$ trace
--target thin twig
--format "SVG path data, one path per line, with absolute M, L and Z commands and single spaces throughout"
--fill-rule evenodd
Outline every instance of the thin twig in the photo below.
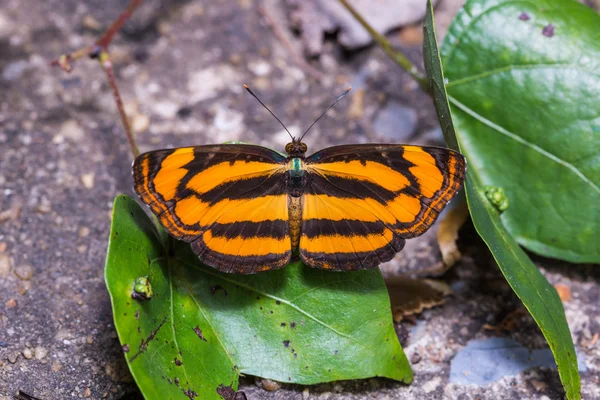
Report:
M 64 54 L 51 62 L 51 66 L 58 66 L 68 73 L 73 70 L 73 63 L 77 60 L 83 57 L 88 57 L 97 59 L 106 75 L 114 97 L 128 140 L 131 152 L 135 158 L 139 155 L 139 150 L 136 143 L 135 138 L 125 111 L 113 70 L 112 63 L 110 60 L 108 49 L 115 35 L 131 17 L 134 12 L 141 4 L 145 0 L 131 0 L 126 10 L 121 13 L 117 18 L 94 44 L 82 48 L 68 54 Z
M 387 54 L 391 58 L 415 80 L 424 91 L 428 92 L 429 88 L 428 81 L 425 75 L 403 54 L 398 50 L 393 48 L 390 42 L 382 35 L 375 30 L 346 0 L 338 0 L 370 34 L 371 36 Z

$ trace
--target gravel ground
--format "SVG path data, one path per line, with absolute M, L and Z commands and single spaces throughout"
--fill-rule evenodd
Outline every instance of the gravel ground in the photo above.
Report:
M 0 5 L 0 305 L 0 400 L 7 400 L 20 389 L 42 399 L 91 398 L 136 398 L 140 397 L 125 364 L 114 328 L 103 272 L 112 200 L 117 193 L 133 194 L 130 173 L 131 156 L 109 90 L 98 64 L 82 59 L 70 75 L 48 67 L 48 59 L 91 42 L 128 2 L 124 0 L 1 0 Z M 302 131 L 349 84 L 355 90 L 322 120 L 305 140 L 313 151 L 328 145 L 374 141 L 424 143 L 440 143 L 441 136 L 429 98 L 376 47 L 350 52 L 341 49 L 331 34 L 322 45 L 320 56 L 303 64 L 295 61 L 302 58 L 301 40 L 289 33 L 289 5 L 255 0 L 220 1 L 148 0 L 111 49 L 127 110 L 132 117 L 141 150 L 238 140 L 282 148 L 288 139 L 284 131 L 241 87 L 246 82 L 295 133 Z M 545 349 L 543 337 L 530 317 L 519 313 L 520 306 L 469 223 L 461 231 L 460 245 L 465 257 L 444 277 L 455 293 L 442 305 L 396 327 L 415 372 L 415 382 L 408 387 L 382 378 L 302 387 L 288 384 L 269 392 L 262 381 L 244 377 L 241 386 L 250 399 L 483 399 L 516 398 L 555 399 L 564 397 L 556 370 L 546 363 L 469 385 L 456 380 L 451 370 L 468 344 L 498 337 L 529 349 Z M 534 257 L 550 281 L 569 290 L 573 299 L 564 303 L 580 359 L 584 399 L 600 399 L 599 286 L 600 270 L 597 266 L 577 266 Z M 434 231 L 412 241 L 394 262 L 384 267 L 387 275 L 407 266 L 416 271 L 440 263 Z M 415 61 L 420 60 L 420 27 L 410 26 L 388 36 Z M 438 22 L 447 25 L 456 7 L 456 1 L 440 0 Z M 507 333 L 489 329 L 508 315 L 518 315 Z M 287 45 L 273 33 L 269 20 L 293 40 Z

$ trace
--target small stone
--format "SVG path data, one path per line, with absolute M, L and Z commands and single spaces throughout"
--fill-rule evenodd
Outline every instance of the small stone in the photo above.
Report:
M 171 119 L 175 117 L 179 108 L 178 104 L 168 100 L 164 100 L 153 103 L 153 110 L 156 114 L 162 118 L 167 119 Z
M 33 353 L 31 349 L 27 348 L 22 352 L 22 353 L 25 359 L 31 359 L 33 357 Z
M 55 336 L 55 339 L 59 341 L 63 341 L 64 339 L 68 339 L 72 337 L 70 331 L 64 328 L 58 331 Z
M 424 392 L 428 394 L 436 390 L 436 388 L 440 385 L 441 381 L 440 378 L 435 378 L 427 382 L 422 385 Z
M 83 227 L 79 229 L 78 235 L 83 238 L 88 236 L 90 232 L 90 229 L 87 227 Z
M 0 277 L 5 278 L 3 277 L 7 277 L 10 273 L 11 269 L 11 265 L 10 258 L 7 254 L 0 254 Z
M 91 395 L 91 390 L 88 386 L 88 388 L 86 388 L 83 394 L 84 399 L 85 398 L 89 398 Z
M 7 247 L 7 243 L 5 242 L 0 242 L 0 253 L 2 253 L 6 251 Z
M 93 344 L 94 340 L 92 336 L 87 336 L 86 339 L 86 343 L 89 344 Z
M 84 130 L 79 123 L 75 120 L 71 119 L 63 123 L 59 129 L 58 134 L 59 136 L 75 141 L 79 141 L 84 138 L 84 134 L 85 134 Z
M 90 189 L 94 187 L 94 181 L 95 175 L 92 171 L 92 173 L 83 174 L 81 177 L 81 180 L 85 188 Z
M 418 364 L 422 359 L 421 355 L 417 352 L 415 352 L 411 357 L 410 362 L 411 360 L 411 364 Z
M 373 126 L 376 132 L 381 136 L 387 139 L 397 142 L 408 142 L 410 137 L 415 133 L 417 124 L 417 114 L 415 110 L 400 103 L 395 101 L 390 101 L 383 109 L 379 111 L 375 119 Z
M 77 246 L 77 249 L 78 253 L 82 254 L 86 252 L 87 250 L 87 245 L 81 245 Z
M 56 360 L 52 363 L 51 367 L 53 372 L 57 372 L 61 370 L 62 370 L 62 365 L 59 361 Z
M 272 70 L 271 65 L 264 61 L 256 61 L 258 62 L 253 62 L 249 63 L 248 67 L 252 73 L 253 73 L 257 76 L 263 77 L 264 76 L 268 75 Z
M 531 379 L 529 382 L 537 392 L 544 391 L 548 388 L 548 384 L 542 381 L 537 380 L 535 379 Z
M 14 81 L 20 79 L 26 71 L 30 66 L 28 62 L 24 60 L 19 60 L 7 64 L 2 73 L 2 78 L 6 81 Z
M 8 360 L 11 364 L 15 364 L 17 361 L 19 357 L 19 353 L 10 353 L 7 358 Z
M 31 279 L 34 271 L 32 266 L 28 264 L 24 264 L 16 267 L 14 271 L 15 275 L 19 278 L 26 281 Z
M 309 389 L 308 388 L 304 388 L 304 390 L 302 392 L 302 399 L 305 400 L 309 399 L 310 395 Z
M 48 355 L 49 351 L 49 350 L 44 347 L 40 346 L 37 346 L 34 350 L 34 354 L 36 359 L 38 360 L 42 360 L 43 359 Z
M 11 298 L 5 302 L 5 306 L 7 309 L 16 307 L 17 305 L 17 301 L 13 298 Z
M 274 391 L 280 388 L 280 384 L 278 382 L 268 379 L 262 379 L 261 381 L 263 389 L 270 392 Z
M 423 28 L 418 25 L 411 25 L 402 29 L 399 34 L 399 38 L 402 43 L 407 46 L 411 46 L 422 45 L 424 37 L 423 34 Z
M 147 131 L 150 126 L 150 118 L 147 116 L 143 114 L 136 114 L 132 116 L 131 121 L 131 126 L 134 132 L 139 134 L 144 132 Z
M 83 28 L 96 32 L 100 32 L 102 29 L 102 24 L 96 19 L 93 16 L 89 15 L 85 15 L 82 20 L 82 24 Z
M 562 302 L 567 302 L 572 300 L 572 295 L 569 286 L 562 284 L 555 284 L 554 286 Z

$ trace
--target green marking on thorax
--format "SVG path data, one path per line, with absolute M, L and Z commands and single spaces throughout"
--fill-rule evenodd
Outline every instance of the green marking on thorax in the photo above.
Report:
M 302 164 L 302 162 L 300 158 L 292 158 L 290 162 L 290 173 L 292 177 L 299 177 L 303 175 L 304 174 L 304 170 Z

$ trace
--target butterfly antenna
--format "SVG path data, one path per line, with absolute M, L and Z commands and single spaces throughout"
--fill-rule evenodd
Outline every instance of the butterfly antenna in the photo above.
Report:
M 341 95 L 319 116 L 309 127 L 302 135 L 299 140 L 300 142 L 306 134 L 331 108 L 351 91 L 351 87 L 349 87 L 344 91 L 345 92 Z
M 279 118 L 261 101 L 249 87 L 245 84 L 244 83 L 244 88 L 265 108 L 282 126 L 289 135 L 290 136 L 293 141 L 295 139 L 294 138 L 287 128 Z

